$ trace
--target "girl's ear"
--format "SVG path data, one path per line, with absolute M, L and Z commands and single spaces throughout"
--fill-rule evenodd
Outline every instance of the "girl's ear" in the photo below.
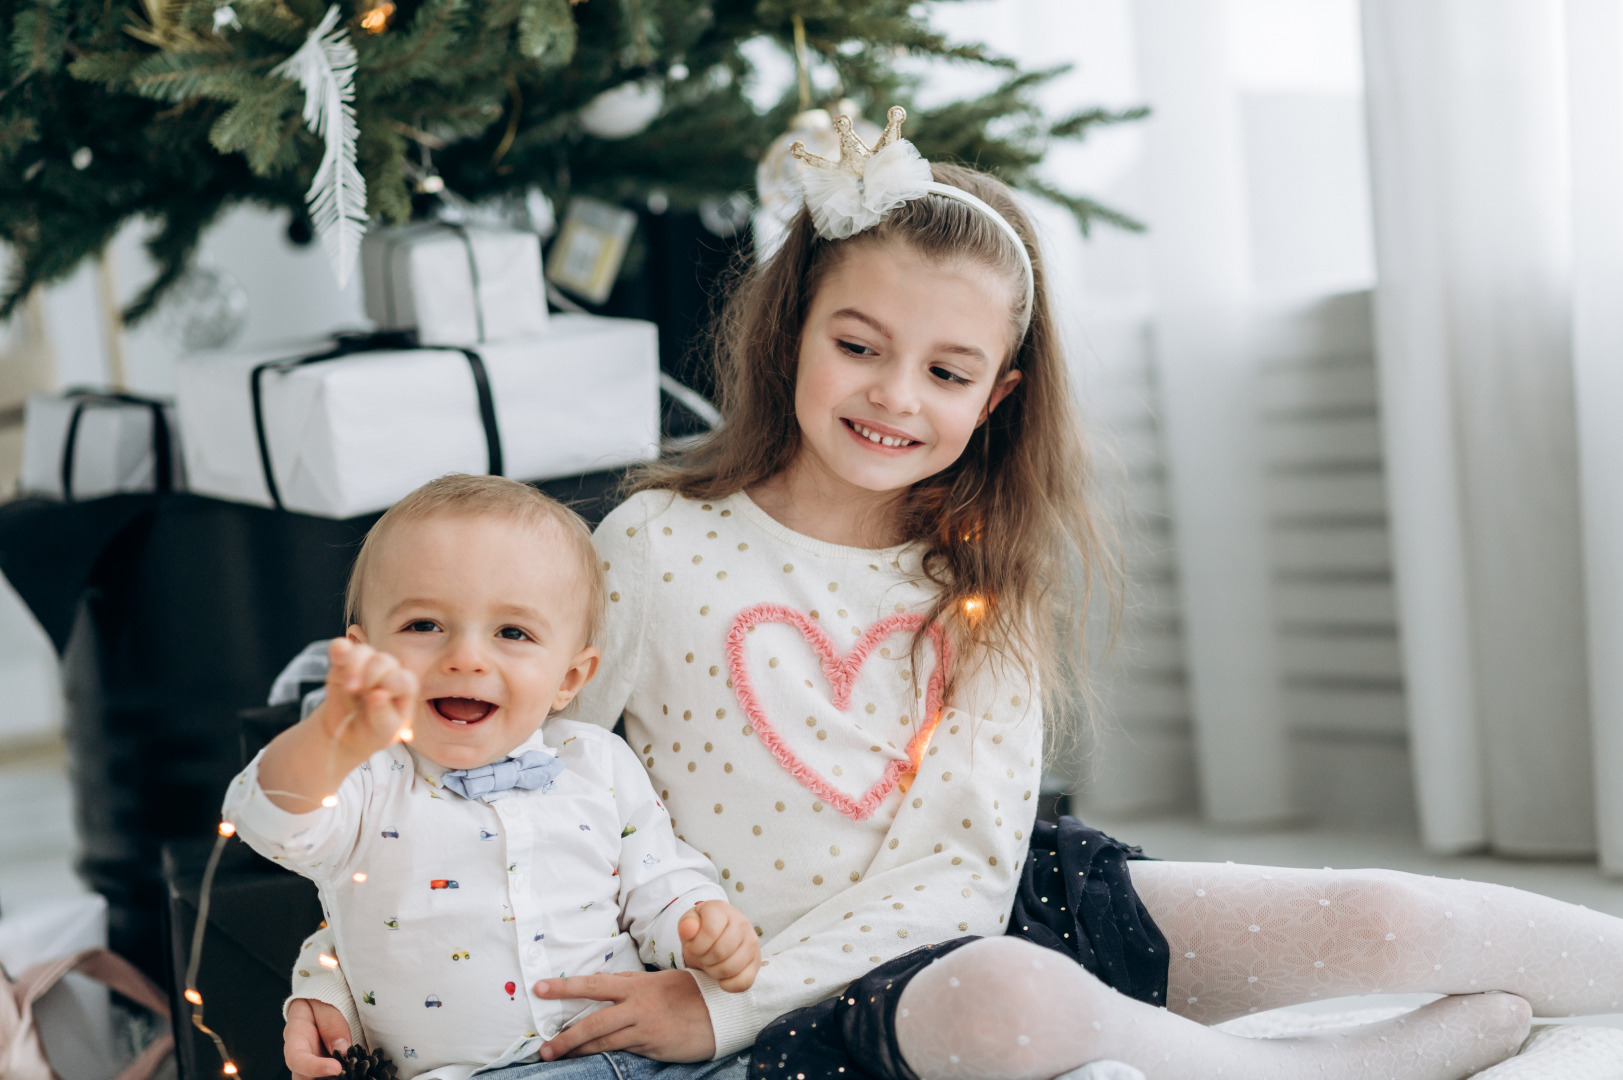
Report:
M 987 403 L 983 409 L 976 423 L 977 427 L 985 423 L 991 413 L 1016 387 L 1024 376 L 1020 370 L 1011 370 L 1003 375 L 993 387 Z
M 353 624 L 348 627 L 345 635 L 347 639 L 356 644 L 367 644 L 367 637 L 363 628 L 358 624 Z

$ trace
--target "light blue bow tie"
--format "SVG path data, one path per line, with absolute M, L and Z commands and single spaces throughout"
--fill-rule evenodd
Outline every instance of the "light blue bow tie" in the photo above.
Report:
M 446 771 L 439 779 L 442 787 L 468 799 L 479 799 L 488 803 L 507 797 L 516 789 L 546 789 L 565 769 L 564 763 L 544 751 L 530 749 L 517 757 L 507 757 L 493 763 L 471 769 Z

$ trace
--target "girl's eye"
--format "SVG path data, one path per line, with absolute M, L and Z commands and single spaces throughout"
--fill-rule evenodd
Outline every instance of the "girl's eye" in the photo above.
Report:
M 511 626 L 505 627 L 498 631 L 498 636 L 504 639 L 516 641 L 530 640 L 530 635 L 520 628 Z
M 412 633 L 431 633 L 438 630 L 437 624 L 430 620 L 415 620 L 407 625 L 406 630 Z
M 951 383 L 963 385 L 968 385 L 970 380 L 961 376 L 951 370 L 938 366 L 930 368 L 932 374 L 938 378 Z
M 865 346 L 858 343 L 846 341 L 839 341 L 839 347 L 844 351 L 852 355 L 862 357 L 877 355 L 875 351 Z

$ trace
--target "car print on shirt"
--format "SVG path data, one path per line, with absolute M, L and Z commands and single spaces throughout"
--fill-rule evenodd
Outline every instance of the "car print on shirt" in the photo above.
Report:
M 481 841 L 488 841 L 497 838 L 499 834 L 485 829 L 479 829 L 479 837 Z
M 386 826 L 381 832 L 382 837 L 388 839 L 398 839 L 400 834 L 397 827 L 391 826 Z
M 589 824 L 581 823 L 578 828 L 582 831 L 591 831 Z
M 430 883 L 431 890 L 458 889 L 460 888 L 458 881 L 450 879 L 432 879 Z
M 438 995 L 434 994 L 429 994 L 424 1002 L 425 1008 L 437 1008 L 442 1007 L 442 1002 Z
M 470 953 L 466 949 L 462 950 L 453 950 L 450 958 L 454 961 L 470 958 Z

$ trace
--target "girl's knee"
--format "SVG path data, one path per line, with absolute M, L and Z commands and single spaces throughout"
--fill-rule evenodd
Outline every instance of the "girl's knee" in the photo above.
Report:
M 945 982 L 947 989 L 966 989 L 1005 1018 L 1021 1018 L 1053 1011 L 1057 998 L 1066 1001 L 1071 1010 L 1086 1010 L 1090 1002 L 1115 993 L 1069 956 L 1014 937 L 984 938 L 959 949 L 931 965 L 918 978 L 931 975 L 938 986 Z

